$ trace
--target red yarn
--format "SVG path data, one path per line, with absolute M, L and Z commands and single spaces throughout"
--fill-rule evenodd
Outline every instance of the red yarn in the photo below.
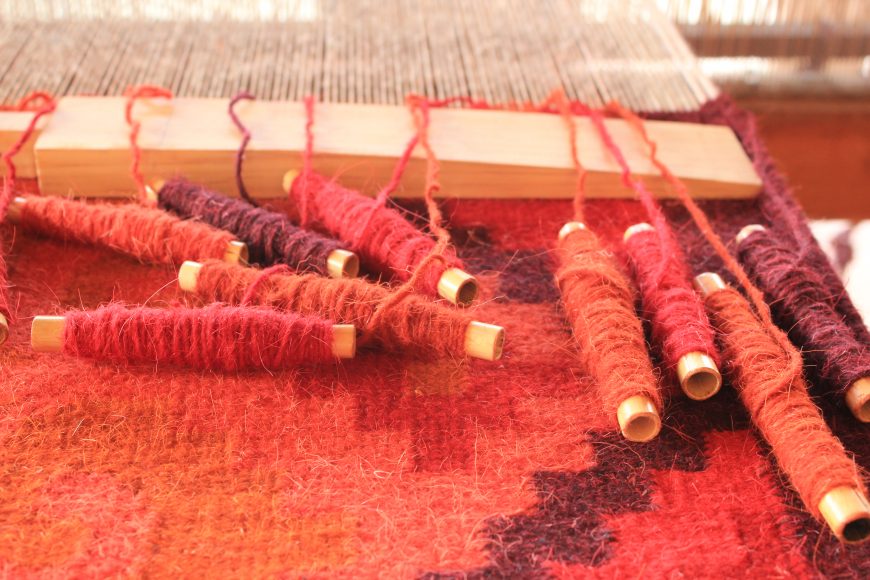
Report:
M 114 303 L 91 311 L 75 311 L 65 314 L 66 321 L 63 338 L 63 353 L 75 357 L 102 360 L 125 364 L 140 363 L 171 365 L 232 372 L 250 369 L 278 370 L 305 364 L 324 363 L 336 360 L 331 349 L 333 334 L 331 322 L 318 318 L 278 312 L 267 308 L 243 308 L 214 305 L 199 309 L 183 308 L 160 309 L 148 308 L 129 308 Z
M 635 233 L 626 240 L 625 244 L 641 294 L 644 313 L 650 324 L 654 343 L 659 345 L 663 361 L 668 369 L 674 371 L 681 357 L 692 352 L 699 352 L 709 355 L 718 364 L 718 354 L 715 344 L 714 335 L 700 298 L 688 283 L 690 274 L 682 253 L 663 253 L 659 237 L 655 232 L 647 230 Z
M 256 207 L 258 205 L 250 196 L 244 184 L 242 173 L 242 167 L 246 149 L 252 137 L 251 133 L 239 118 L 234 109 L 235 105 L 241 100 L 255 100 L 254 96 L 244 91 L 239 93 L 230 100 L 228 108 L 228 113 L 232 121 L 238 129 L 243 135 L 236 157 L 234 169 L 235 177 L 237 188 L 241 197 L 250 204 Z
M 185 260 L 203 260 L 223 257 L 230 242 L 235 239 L 230 233 L 214 229 L 207 225 L 196 221 L 183 221 L 172 215 L 157 209 L 145 208 L 136 204 L 113 205 L 104 203 L 92 204 L 55 197 L 26 196 L 21 210 L 20 223 L 22 227 L 49 237 L 106 247 L 131 256 L 143 262 L 179 264 Z
M 460 358 L 465 358 L 465 333 L 472 319 L 467 313 L 433 303 L 418 295 L 405 294 L 396 302 L 390 303 L 391 292 L 384 287 L 357 279 L 329 279 L 314 275 L 296 275 L 279 266 L 262 271 L 216 261 L 204 263 L 197 279 L 196 294 L 208 301 L 218 301 L 233 304 L 253 304 L 306 314 L 322 315 L 341 323 L 353 324 L 363 333 L 358 345 L 373 341 L 391 350 L 413 350 L 417 352 Z
M 834 488 L 844 486 L 864 490 L 855 462 L 848 458 L 841 443 L 828 429 L 821 414 L 808 395 L 806 385 L 801 375 L 800 357 L 779 330 L 775 328 L 776 337 L 770 336 L 770 329 L 754 315 L 748 302 L 734 289 L 728 288 L 711 293 L 705 300 L 712 321 L 719 333 L 724 359 L 728 361 L 734 384 L 755 425 L 770 445 L 775 457 L 810 512 L 819 517 L 818 505 L 824 495 Z M 782 344 L 788 345 L 789 352 L 783 351 Z
M 140 169 L 141 157 L 142 153 L 138 143 L 138 137 L 141 127 L 141 123 L 133 118 L 132 114 L 135 103 L 138 99 L 149 98 L 163 98 L 170 99 L 174 96 L 168 89 L 149 85 L 141 85 L 127 90 L 127 100 L 125 108 L 125 120 L 130 129 L 129 139 L 132 158 L 131 169 L 131 176 L 136 184 L 141 203 L 148 203 L 145 181 Z
M 313 102 L 309 97 L 306 101 L 306 149 L 303 155 L 303 171 L 291 186 L 290 194 L 296 201 L 303 225 L 313 219 L 318 222 L 330 233 L 347 244 L 351 250 L 358 254 L 366 268 L 389 273 L 401 281 L 411 283 L 413 287 L 431 295 L 436 295 L 438 281 L 445 270 L 451 267 L 463 268 L 462 264 L 449 246 L 449 235 L 441 225 L 441 215 L 432 197 L 439 187 L 437 180 L 438 166 L 427 140 L 428 108 L 421 104 L 419 108 L 426 108 L 425 112 L 414 111 L 420 144 L 426 141 L 428 167 L 426 193 L 430 216 L 430 229 L 438 238 L 438 242 L 414 227 L 398 211 L 383 206 L 387 197 L 398 182 L 395 174 L 401 175 L 415 144 L 413 139 L 398 162 L 393 178 L 375 200 L 339 185 L 314 172 L 312 168 L 313 134 Z
M 17 103 L 10 105 L 4 104 L 0 104 L 0 111 L 15 111 L 19 112 L 31 110 L 37 110 L 45 106 L 50 103 L 54 103 L 54 98 L 48 93 L 39 91 L 35 91 L 20 99 Z
M 597 237 L 587 229 L 579 229 L 572 232 L 559 241 L 558 252 L 560 266 L 556 275 L 566 313 L 578 342 L 581 360 L 598 384 L 605 411 L 615 422 L 617 409 L 622 402 L 634 395 L 646 395 L 660 411 L 662 400 L 647 351 L 642 326 L 634 311 L 634 297 L 628 282 L 617 267 L 610 254 L 605 251 Z

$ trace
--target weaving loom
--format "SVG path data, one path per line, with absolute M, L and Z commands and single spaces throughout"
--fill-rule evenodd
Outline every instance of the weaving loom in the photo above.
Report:
M 755 121 L 710 81 L 663 9 L 675 2 L 373 2 L 128 2 L 56 0 L 36 4 L 0 2 L 0 102 L 12 105 L 41 90 L 58 100 L 0 112 L 0 146 L 4 154 L 8 214 L 0 231 L 9 284 L 8 339 L 0 350 L 0 572 L 7 577 L 618 577 L 868 577 L 870 510 L 862 494 L 869 461 L 867 331 L 757 133 Z M 602 339 L 623 340 L 612 328 L 593 329 L 600 297 L 612 289 L 638 330 L 619 347 L 638 352 L 602 374 Z M 676 300 L 694 301 L 705 324 L 682 328 L 692 357 L 668 340 Z M 846 354 L 816 349 L 816 329 Z M 797 256 L 803 270 L 785 268 L 782 256 Z M 763 391 L 759 376 L 780 390 Z

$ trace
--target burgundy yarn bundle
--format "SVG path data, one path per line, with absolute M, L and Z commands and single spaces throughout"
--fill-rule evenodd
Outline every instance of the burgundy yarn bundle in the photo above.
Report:
M 127 364 L 136 363 L 165 364 L 211 370 L 236 371 L 258 368 L 276 370 L 307 364 L 323 363 L 335 360 L 331 350 L 333 332 L 331 323 L 323 319 L 279 312 L 266 308 L 243 308 L 214 305 L 199 309 L 183 308 L 160 309 L 148 308 L 128 308 L 115 304 L 90 311 L 74 311 L 65 314 L 65 328 L 63 338 L 63 353 L 73 356 Z
M 651 324 L 653 342 L 658 346 L 667 369 L 675 369 L 680 358 L 691 352 L 700 352 L 708 355 L 719 365 L 714 335 L 699 297 L 688 284 L 689 274 L 684 256 L 678 251 L 664 252 L 661 246 L 659 234 L 651 230 L 636 232 L 624 242 L 641 293 L 644 314 Z M 674 240 L 671 248 L 679 248 Z
M 331 279 L 310 274 L 302 275 L 272 270 L 260 271 L 218 261 L 204 263 L 197 280 L 195 293 L 206 300 L 238 304 L 252 304 L 307 314 L 319 314 L 344 324 L 354 324 L 363 334 L 360 344 L 371 338 L 387 349 L 408 349 L 443 356 L 465 357 L 465 333 L 472 319 L 467 313 L 432 302 L 424 297 L 410 293 L 404 294 L 398 302 L 387 304 L 391 294 L 387 288 L 358 279 Z
M 814 365 L 816 374 L 842 394 L 857 379 L 870 376 L 870 351 L 867 344 L 861 344 L 835 308 L 833 299 L 824 279 L 795 252 L 783 244 L 770 232 L 765 230 L 752 232 L 740 244 L 738 249 L 739 257 L 754 280 L 764 292 L 778 324 L 787 330 L 792 342 L 801 347 L 804 357 Z
M 181 178 L 176 178 L 165 183 L 158 193 L 159 206 L 186 218 L 192 218 L 232 233 L 247 245 L 251 262 L 265 265 L 286 264 L 300 271 L 311 271 L 326 275 L 327 259 L 330 253 L 343 246 L 334 240 L 298 227 L 282 214 L 253 206 L 245 201 L 229 198 Z
M 23 228 L 49 237 L 106 247 L 131 256 L 145 263 L 179 264 L 185 260 L 219 259 L 223 257 L 230 242 L 235 238 L 229 233 L 195 221 L 184 221 L 161 210 L 143 207 L 136 204 L 115 205 L 103 203 L 92 204 L 54 197 L 27 196 L 20 213 L 20 223 Z

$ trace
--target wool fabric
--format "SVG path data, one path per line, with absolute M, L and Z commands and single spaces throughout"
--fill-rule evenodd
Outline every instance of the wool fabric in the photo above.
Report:
M 364 267 L 388 274 L 403 282 L 407 282 L 419 271 L 416 281 L 418 290 L 433 296 L 437 294 L 438 281 L 445 270 L 452 267 L 463 268 L 462 262 L 449 246 L 439 252 L 434 238 L 417 229 L 396 210 L 383 205 L 385 196 L 374 199 L 341 186 L 335 181 L 318 174 L 310 168 L 313 148 L 313 103 L 310 99 L 305 102 L 308 119 L 306 126 L 306 150 L 303 156 L 303 171 L 290 187 L 290 196 L 296 201 L 303 224 L 310 219 L 319 222 L 329 233 L 347 244 L 349 249 L 358 254 Z M 431 194 L 431 173 L 427 173 L 427 195 Z M 399 167 L 403 166 L 403 161 L 404 155 L 399 161 Z M 390 183 L 399 183 L 395 177 Z
M 271 307 L 286 311 L 323 315 L 340 323 L 353 324 L 363 333 L 358 345 L 373 341 L 388 349 L 403 350 L 411 349 L 440 356 L 465 357 L 464 343 L 466 330 L 472 319 L 467 313 L 430 302 L 426 298 L 413 294 L 402 295 L 400 300 L 386 306 L 392 292 L 382 286 L 355 279 L 331 279 L 309 274 L 299 275 L 276 269 L 261 271 L 216 261 L 203 263 L 197 281 L 195 293 L 206 300 L 238 304 L 244 303 Z
M 770 330 L 754 314 L 748 302 L 735 289 L 727 288 L 708 294 L 705 303 L 712 321 L 718 332 L 724 357 L 727 361 L 734 384 L 755 425 L 770 445 L 779 465 L 801 497 L 806 507 L 816 518 L 820 517 L 818 506 L 824 495 L 835 488 L 844 486 L 864 490 L 856 465 L 846 454 L 841 442 L 830 432 L 820 412 L 809 397 L 806 385 L 801 375 L 801 358 L 793 346 L 784 352 L 781 344 L 789 344 L 784 336 L 777 338 L 770 336 Z
M 242 200 L 232 199 L 181 178 L 175 178 L 165 183 L 158 193 L 159 207 L 173 212 L 184 218 L 191 218 L 230 232 L 247 244 L 251 262 L 266 265 L 285 264 L 301 271 L 311 271 L 321 274 L 327 274 L 327 259 L 331 252 L 342 247 L 340 243 L 314 232 L 303 229 L 293 224 L 285 215 L 254 206 Z
M 842 395 L 859 378 L 870 377 L 870 351 L 867 344 L 861 344 L 836 310 L 824 280 L 815 270 L 804 263 L 802 256 L 781 242 L 768 230 L 751 232 L 738 246 L 738 256 L 756 283 L 765 293 L 776 320 L 795 344 L 801 347 L 803 355 L 823 380 Z
M 595 235 L 587 229 L 578 229 L 563 237 L 558 245 L 559 265 L 556 276 L 566 314 L 572 325 L 584 366 L 597 382 L 605 412 L 615 420 L 618 407 L 625 400 L 636 395 L 646 395 L 661 412 L 662 399 L 647 351 L 642 326 L 634 311 L 634 296 L 628 281 Z
M 624 242 L 641 296 L 645 316 L 650 322 L 653 342 L 658 346 L 665 366 L 671 371 L 675 370 L 680 358 L 691 352 L 699 352 L 709 355 L 715 362 L 719 363 L 714 334 L 699 296 L 688 286 L 689 272 L 683 253 L 673 251 L 677 246 L 675 241 L 668 246 L 672 250 L 666 254 L 660 243 L 660 238 L 654 231 L 644 230 L 633 234 Z
M 92 204 L 54 197 L 26 196 L 21 212 L 20 224 L 24 229 L 50 237 L 105 247 L 133 257 L 142 262 L 153 263 L 179 264 L 185 260 L 204 260 L 223 257 L 228 245 L 234 238 L 230 233 L 215 229 L 203 223 L 182 220 L 161 210 L 143 207 L 137 204 L 114 205 L 103 203 Z
M 252 369 L 278 370 L 303 365 L 335 361 L 331 349 L 333 337 L 332 323 L 326 320 L 289 313 L 280 313 L 268 308 L 244 308 L 214 305 L 203 308 L 128 308 L 118 304 L 111 304 L 92 311 L 74 311 L 66 313 L 62 352 L 73 357 L 103 360 L 124 364 L 147 363 L 233 372 Z

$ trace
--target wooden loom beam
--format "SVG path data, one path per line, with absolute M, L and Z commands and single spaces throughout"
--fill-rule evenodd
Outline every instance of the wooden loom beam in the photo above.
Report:
M 443 196 L 466 198 L 567 198 L 573 196 L 575 175 L 570 162 L 563 122 L 554 114 L 452 109 L 433 109 L 430 140 L 442 163 L 441 179 Z M 105 97 L 65 97 L 39 137 L 34 150 L 41 191 L 51 194 L 101 197 L 131 195 L 129 136 L 123 115 L 124 98 Z M 227 99 L 176 99 L 170 102 L 158 100 L 137 102 L 135 114 L 142 124 L 139 142 L 143 152 L 142 170 L 149 181 L 182 175 L 219 191 L 237 195 L 232 168 L 241 136 L 227 115 Z M 371 193 L 388 181 L 396 160 L 414 132 L 411 117 L 405 107 L 355 104 L 319 104 L 316 108 L 314 169 L 328 175 L 339 175 L 343 185 Z M 696 198 L 748 198 L 757 194 L 762 184 L 733 132 L 727 127 L 651 120 L 647 126 L 652 138 L 658 142 L 662 160 L 687 183 Z M 283 198 L 282 179 L 286 171 L 299 168 L 304 144 L 304 108 L 300 102 L 258 101 L 238 103 L 237 113 L 253 134 L 245 160 L 244 179 L 251 194 L 260 198 Z M 584 164 L 590 171 L 586 185 L 590 197 L 631 198 L 635 194 L 621 185 L 619 170 L 586 120 L 579 117 L 579 146 Z M 656 194 L 672 195 L 649 161 L 647 153 L 623 120 L 606 121 L 632 168 Z M 424 163 L 421 151 L 416 151 L 397 196 L 416 197 L 423 191 Z

